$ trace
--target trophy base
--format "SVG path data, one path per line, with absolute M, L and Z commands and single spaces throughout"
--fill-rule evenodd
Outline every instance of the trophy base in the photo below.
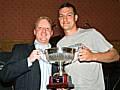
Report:
M 51 89 L 60 88 L 64 88 L 73 89 L 74 87 L 74 85 L 73 84 L 69 84 L 68 82 L 68 84 L 62 83 L 54 83 L 50 85 L 47 85 L 47 89 Z
M 74 85 L 72 83 L 71 76 L 66 75 L 68 74 L 63 74 L 63 76 L 55 75 L 57 76 L 51 76 L 49 82 L 48 86 L 47 84 L 47 89 L 51 89 L 62 88 L 73 89 L 74 87 Z

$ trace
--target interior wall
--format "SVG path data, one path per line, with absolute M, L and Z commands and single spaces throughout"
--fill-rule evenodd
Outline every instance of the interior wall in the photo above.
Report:
M 120 13 L 120 1 L 118 0 L 0 0 L 0 50 L 2 50 L 2 51 L 10 49 L 11 51 L 11 47 L 16 43 L 23 43 L 32 41 L 33 37 L 34 39 L 33 32 L 33 26 L 36 19 L 40 16 L 44 16 L 44 15 L 48 16 L 53 19 L 54 23 L 57 24 L 54 31 L 55 31 L 54 36 L 60 35 L 62 34 L 62 30 L 59 28 L 58 19 L 57 20 L 58 14 L 58 8 L 62 3 L 66 1 L 70 2 L 76 6 L 78 13 L 79 17 L 78 26 L 83 27 L 84 27 L 85 23 L 88 23 L 90 26 L 95 28 L 103 34 L 107 39 L 111 41 L 116 40 L 120 40 L 120 35 L 119 37 L 120 29 L 120 17 L 119 19 Z

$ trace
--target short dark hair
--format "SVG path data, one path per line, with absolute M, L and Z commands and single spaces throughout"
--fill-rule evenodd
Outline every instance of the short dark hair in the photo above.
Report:
M 59 8 L 59 10 L 65 7 L 71 7 L 72 8 L 75 15 L 77 14 L 77 12 L 75 6 L 70 3 L 66 2 L 62 4 Z

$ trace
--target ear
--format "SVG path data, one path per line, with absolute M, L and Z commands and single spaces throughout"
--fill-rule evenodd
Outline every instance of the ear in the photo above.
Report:
M 53 34 L 53 29 L 51 32 L 51 37 Z
M 78 19 L 78 15 L 75 15 L 75 21 L 79 20 Z
M 36 30 L 34 28 L 34 35 L 36 35 Z

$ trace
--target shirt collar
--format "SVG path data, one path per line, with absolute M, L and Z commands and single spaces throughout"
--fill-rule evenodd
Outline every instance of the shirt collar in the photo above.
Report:
M 44 50 L 50 48 L 51 48 L 51 47 L 50 43 L 46 44 L 46 45 L 41 43 L 36 40 L 35 39 L 34 44 L 36 49 L 40 49 Z

